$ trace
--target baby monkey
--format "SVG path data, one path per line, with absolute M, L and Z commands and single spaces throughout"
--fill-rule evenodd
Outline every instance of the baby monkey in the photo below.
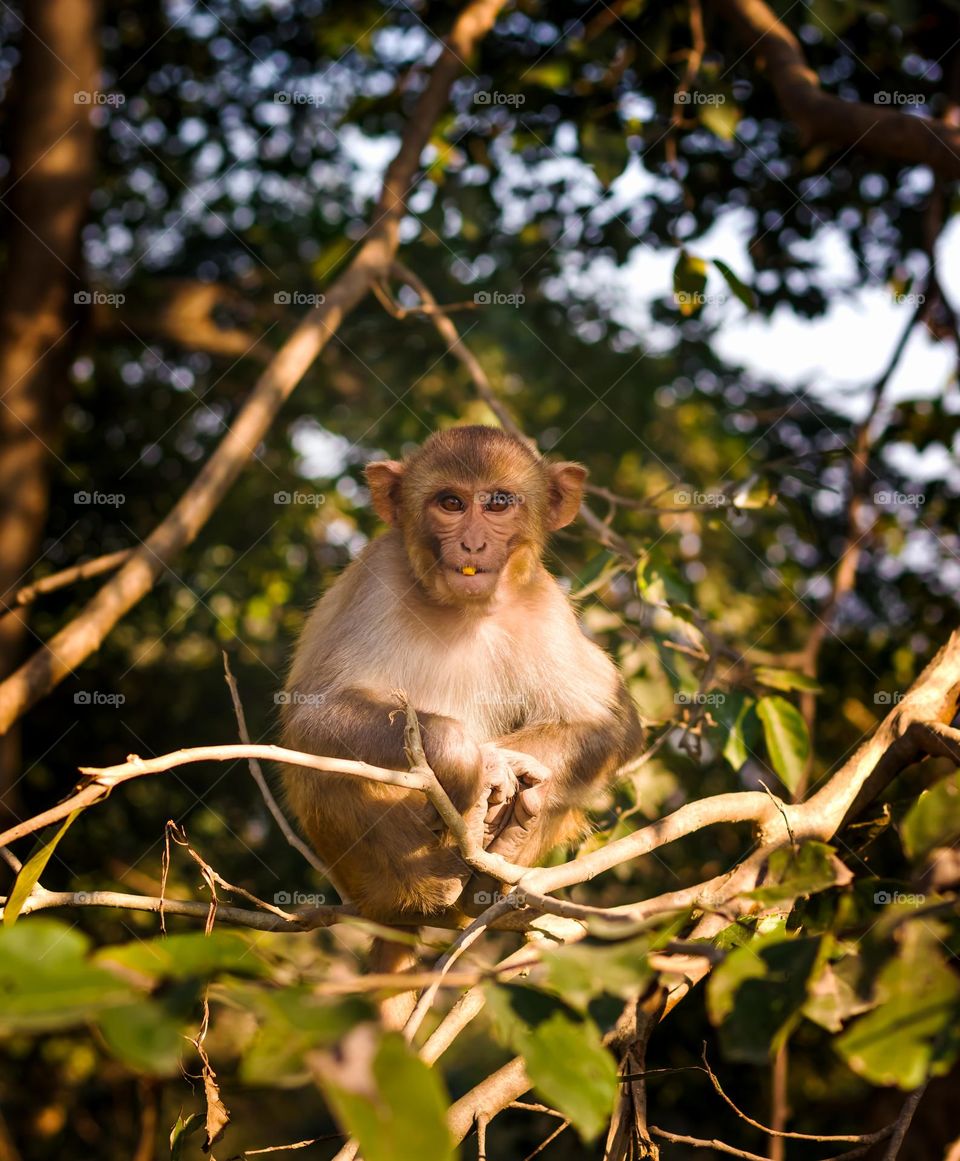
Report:
M 582 633 L 570 602 L 541 562 L 548 535 L 576 518 L 587 470 L 574 462 L 549 463 L 515 435 L 486 426 L 462 426 L 435 434 L 405 461 L 375 461 L 366 468 L 372 504 L 389 529 L 366 547 L 315 606 L 296 647 L 284 710 L 284 744 L 298 750 L 405 770 L 404 723 L 393 692 L 402 689 L 419 715 L 426 758 L 458 811 L 486 811 L 486 844 L 512 862 L 532 865 L 554 847 L 584 834 L 584 804 L 609 783 L 640 747 L 641 733 L 635 707 L 611 658 Z M 477 909 L 460 895 L 471 874 L 425 797 L 418 792 L 344 776 L 288 767 L 284 776 L 288 801 L 343 895 L 365 916 L 376 919 L 435 915 L 457 904 L 465 912 Z

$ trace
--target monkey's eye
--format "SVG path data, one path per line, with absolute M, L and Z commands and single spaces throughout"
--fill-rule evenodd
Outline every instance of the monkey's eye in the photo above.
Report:
M 499 513 L 507 511 L 514 501 L 513 495 L 505 492 L 498 491 L 491 494 L 485 506 L 486 510 L 490 512 Z
M 438 505 L 444 512 L 453 513 L 461 512 L 465 510 L 465 506 L 462 500 L 457 496 L 453 494 L 444 494 L 438 497 Z

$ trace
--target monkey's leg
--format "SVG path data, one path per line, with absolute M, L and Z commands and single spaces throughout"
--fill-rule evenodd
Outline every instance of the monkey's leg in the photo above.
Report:
M 374 974 L 394 974 L 411 970 L 417 966 L 418 961 L 415 953 L 409 945 L 384 939 L 378 937 L 374 939 L 371 949 L 370 964 L 370 972 Z M 404 991 L 395 993 L 381 1000 L 378 1005 L 382 1021 L 386 1029 L 398 1031 L 402 1029 L 414 1009 L 416 1002 L 416 991 Z

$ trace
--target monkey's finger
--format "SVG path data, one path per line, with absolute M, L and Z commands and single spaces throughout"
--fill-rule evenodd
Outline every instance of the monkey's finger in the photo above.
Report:
M 545 804 L 545 788 L 541 782 L 533 786 L 521 790 L 514 801 L 513 810 L 515 820 L 522 826 L 527 829 L 532 821 L 539 817 Z
M 550 769 L 533 756 L 521 751 L 505 750 L 499 752 L 505 756 L 515 774 L 521 779 L 529 783 L 548 781 L 552 776 Z
M 512 802 L 506 802 L 488 808 L 484 822 L 485 827 L 496 833 L 501 829 L 512 810 Z

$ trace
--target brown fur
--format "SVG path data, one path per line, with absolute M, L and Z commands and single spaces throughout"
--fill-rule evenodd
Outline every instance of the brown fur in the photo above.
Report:
M 297 646 L 288 684 L 290 700 L 284 709 L 284 744 L 296 749 L 405 769 L 402 714 L 392 716 L 394 690 L 403 689 L 420 716 L 427 759 L 458 808 L 464 812 L 488 793 L 489 767 L 480 746 L 490 743 L 532 755 L 552 772 L 536 816 L 504 855 L 532 864 L 554 846 L 582 834 L 584 804 L 640 746 L 640 731 L 634 707 L 610 658 L 582 634 L 570 603 L 540 561 L 547 531 L 570 522 L 578 510 L 585 470 L 575 464 L 549 464 L 519 440 L 495 428 L 463 427 L 434 435 L 405 462 L 372 463 L 367 471 L 374 507 L 392 528 L 368 546 L 315 606 Z M 422 794 L 354 779 L 290 768 L 284 773 L 288 800 L 339 888 L 367 916 L 386 919 L 407 913 L 434 914 L 457 903 L 470 874 Z M 450 492 L 462 497 L 463 511 L 447 511 L 440 502 Z M 503 510 L 490 509 L 488 497 L 503 492 L 514 498 Z M 463 565 L 477 568 L 478 576 L 461 573 Z

